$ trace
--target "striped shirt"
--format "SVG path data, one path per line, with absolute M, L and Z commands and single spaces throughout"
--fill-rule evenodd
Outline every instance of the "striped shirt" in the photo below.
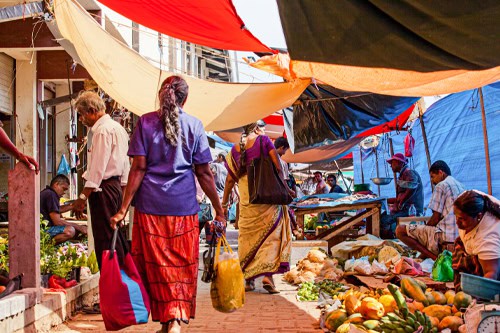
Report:
M 456 225 L 455 216 L 453 210 L 453 204 L 456 199 L 465 189 L 463 185 L 451 176 L 447 176 L 445 179 L 437 184 L 432 195 L 428 208 L 435 212 L 440 213 L 443 217 L 439 222 L 436 227 L 440 229 L 444 234 L 443 240 L 446 242 L 454 242 L 459 235 L 458 232 L 458 228 Z

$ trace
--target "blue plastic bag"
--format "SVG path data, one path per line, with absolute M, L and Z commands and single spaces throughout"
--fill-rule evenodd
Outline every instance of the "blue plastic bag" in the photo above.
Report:
M 61 160 L 58 167 L 57 174 L 68 175 L 70 174 L 71 170 L 64 153 L 61 157 Z

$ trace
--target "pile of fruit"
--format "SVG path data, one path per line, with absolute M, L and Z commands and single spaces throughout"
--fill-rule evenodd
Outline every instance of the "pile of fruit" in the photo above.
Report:
M 344 284 L 329 280 L 326 279 L 319 282 L 305 282 L 301 284 L 298 290 L 297 299 L 300 301 L 318 301 L 320 291 L 324 293 L 333 297 L 338 295 L 346 290 Z
M 352 290 L 340 294 L 336 297 L 342 301 L 342 306 L 335 308 L 326 309 L 323 314 L 324 327 L 332 332 L 341 333 L 359 330 L 372 333 L 378 332 L 393 333 L 411 333 L 415 332 L 424 333 L 436 333 L 446 329 L 456 332 L 465 332 L 465 327 L 463 319 L 463 312 L 472 302 L 472 297 L 462 292 L 456 293 L 449 291 L 444 294 L 427 288 L 425 284 L 412 278 L 402 278 L 401 283 L 401 289 L 394 285 L 389 285 L 387 289 L 369 293 Z

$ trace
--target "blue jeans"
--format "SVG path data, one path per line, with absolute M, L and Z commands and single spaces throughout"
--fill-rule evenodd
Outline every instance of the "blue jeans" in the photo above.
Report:
M 406 217 L 408 216 L 408 212 L 401 211 L 393 214 L 389 214 L 385 213 L 381 215 L 380 226 L 380 235 L 382 239 L 392 239 L 396 238 L 395 233 L 397 222 L 397 218 L 402 217 Z
M 52 238 L 64 232 L 65 226 L 52 226 L 47 229 L 47 232 Z

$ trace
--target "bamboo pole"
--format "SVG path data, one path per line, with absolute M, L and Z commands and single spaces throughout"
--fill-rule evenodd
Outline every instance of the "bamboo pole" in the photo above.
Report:
M 364 184 L 365 183 L 364 178 L 363 161 L 362 153 L 362 149 L 360 145 L 360 162 L 361 172 L 362 184 Z
M 431 160 L 428 143 L 423 117 L 424 109 L 423 103 L 423 99 L 421 99 L 417 102 L 417 106 L 419 110 L 419 116 L 422 133 L 423 140 L 424 142 L 424 146 L 426 154 L 427 159 L 428 169 L 429 170 L 431 166 Z M 434 186 L 431 180 L 431 188 L 433 192 L 434 190 Z
M 377 178 L 380 178 L 379 171 L 379 166 L 378 151 L 377 147 L 374 147 L 375 154 L 376 160 L 376 172 Z M 378 190 L 378 194 L 379 198 L 381 196 L 380 185 L 377 185 Z
M 478 89 L 480 99 L 481 109 L 482 120 L 483 134 L 484 144 L 485 148 L 486 166 L 488 193 L 490 195 L 492 195 L 491 171 L 489 149 L 488 135 L 487 131 L 486 116 L 482 91 L 482 87 Z

